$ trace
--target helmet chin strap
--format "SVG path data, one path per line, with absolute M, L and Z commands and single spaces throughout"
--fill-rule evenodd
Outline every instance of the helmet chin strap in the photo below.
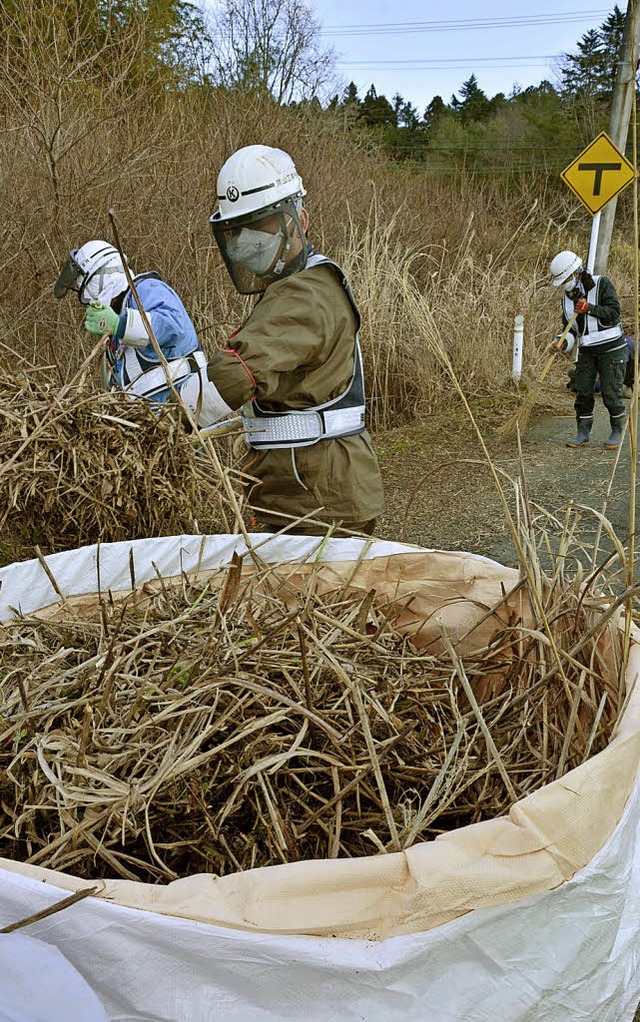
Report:
M 291 223 L 288 228 L 285 221 L 285 215 L 281 213 L 280 216 L 282 224 L 282 232 L 286 235 L 284 248 L 280 256 L 271 273 L 275 276 L 280 276 L 286 266 L 286 258 L 291 248 L 293 231 L 298 228 L 303 246 L 306 240 L 300 224 L 295 219 L 291 219 Z
M 288 235 L 285 242 L 285 246 L 281 255 L 271 272 L 274 275 L 279 276 L 285 268 L 286 264 L 286 258 L 291 246 L 291 241 Z

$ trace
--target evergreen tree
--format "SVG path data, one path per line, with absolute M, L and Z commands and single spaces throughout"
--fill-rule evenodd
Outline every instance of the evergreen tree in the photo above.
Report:
M 617 5 L 598 30 L 591 30 L 584 34 L 577 44 L 577 53 L 564 55 L 560 69 L 562 88 L 563 93 L 582 96 L 596 96 L 608 100 L 612 93 L 616 70 L 621 48 L 625 17 Z
M 500 92 L 495 95 L 489 102 L 488 115 L 492 117 L 508 106 L 508 101 L 504 93 Z
M 436 95 L 427 106 L 424 113 L 424 123 L 426 131 L 429 136 L 433 135 L 437 129 L 440 121 L 444 114 L 448 109 L 440 95 Z
M 475 74 L 472 74 L 462 85 L 459 91 L 461 99 L 457 103 L 455 108 L 459 114 L 463 124 L 484 120 L 491 111 L 490 101 L 478 84 Z
M 397 126 L 397 117 L 392 106 L 384 95 L 378 96 L 373 83 L 360 105 L 360 118 L 363 123 L 370 127 L 376 127 Z
M 419 123 L 419 114 L 417 108 L 409 102 L 403 102 L 397 114 L 397 120 L 399 124 L 412 131 L 418 127 Z
M 360 106 L 360 97 L 358 94 L 358 87 L 355 82 L 350 82 L 345 91 L 344 95 L 342 95 L 342 106 L 347 106 L 348 103 L 352 103 Z

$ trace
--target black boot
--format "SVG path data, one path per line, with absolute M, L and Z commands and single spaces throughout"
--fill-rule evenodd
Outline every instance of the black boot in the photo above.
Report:
M 615 418 L 610 418 L 611 432 L 609 437 L 604 442 L 604 449 L 611 450 L 615 450 L 621 445 L 625 418 L 624 416 L 619 416 Z
M 577 417 L 577 433 L 575 439 L 566 443 L 566 446 L 570 448 L 579 448 L 588 445 L 590 441 L 590 433 L 593 423 L 593 416 L 587 417 Z

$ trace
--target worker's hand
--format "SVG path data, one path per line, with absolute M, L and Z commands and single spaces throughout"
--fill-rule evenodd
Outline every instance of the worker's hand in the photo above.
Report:
M 111 307 L 96 303 L 89 306 L 85 318 L 85 328 L 89 333 L 100 335 L 107 333 L 114 335 L 119 325 L 120 319 L 118 315 Z
M 584 314 L 588 312 L 589 308 L 589 303 L 585 298 L 581 298 L 580 300 L 576 302 L 574 307 L 576 312 L 579 314 Z
M 548 350 L 552 351 L 565 352 L 568 348 L 568 338 L 564 337 L 561 341 L 562 334 L 558 334 L 550 345 Z

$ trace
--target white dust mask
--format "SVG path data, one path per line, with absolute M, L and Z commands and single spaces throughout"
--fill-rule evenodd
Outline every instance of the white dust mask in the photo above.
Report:
M 127 277 L 121 270 L 107 269 L 99 271 L 93 275 L 82 289 L 79 300 L 84 304 L 97 301 L 104 305 L 110 305 L 112 300 L 128 289 Z
M 282 243 L 282 236 L 279 232 L 274 234 L 243 228 L 236 237 L 229 239 L 226 243 L 226 249 L 229 256 L 234 262 L 239 264 L 258 276 L 268 274 L 278 256 Z

